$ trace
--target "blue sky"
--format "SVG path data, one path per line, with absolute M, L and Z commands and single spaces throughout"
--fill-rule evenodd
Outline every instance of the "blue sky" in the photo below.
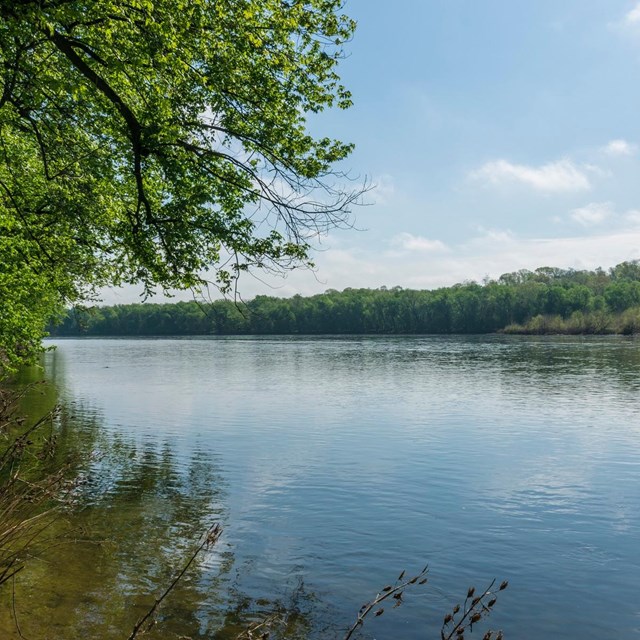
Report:
M 609 267 L 624 260 L 640 258 L 640 2 L 634 0 L 428 0 L 347 0 L 345 10 L 359 25 L 341 67 L 342 78 L 353 94 L 355 105 L 350 111 L 326 113 L 312 125 L 324 134 L 355 142 L 356 150 L 344 166 L 355 176 L 369 177 L 377 187 L 366 197 L 371 205 L 355 210 L 356 230 L 337 231 L 322 239 L 315 257 L 317 272 L 296 271 L 283 279 L 245 277 L 239 289 L 246 298 L 262 292 L 274 295 L 313 294 L 330 288 L 395 286 L 429 288 L 497 276 L 504 272 L 547 265 L 578 268 Z M 107 292 L 105 302 L 128 301 L 130 292 Z

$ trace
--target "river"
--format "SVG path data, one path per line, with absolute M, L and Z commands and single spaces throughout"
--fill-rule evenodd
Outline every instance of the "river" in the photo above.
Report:
M 179 569 L 208 525 L 217 521 L 225 528 L 220 542 L 200 558 L 166 602 L 150 638 L 234 638 L 245 625 L 265 615 L 286 620 L 291 637 L 340 638 L 363 604 L 404 569 L 411 575 L 429 564 L 429 583 L 407 590 L 403 606 L 366 621 L 361 637 L 407 640 L 438 638 L 442 618 L 472 585 L 482 589 L 494 578 L 510 580 L 487 624 L 517 640 L 551 638 L 573 640 L 640 637 L 640 340 L 620 337 L 315 337 L 147 339 L 59 339 L 44 359 L 44 376 L 63 409 L 57 423 L 59 453 L 79 481 L 74 496 L 75 509 L 63 516 L 68 538 L 30 561 L 16 583 L 15 606 L 22 632 L 28 639 L 123 638 Z M 0 613 L 0 638 L 18 638 L 6 597 Z

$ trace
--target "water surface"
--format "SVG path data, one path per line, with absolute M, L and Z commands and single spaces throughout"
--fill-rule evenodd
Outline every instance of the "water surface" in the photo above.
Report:
M 78 514 L 66 518 L 77 542 L 58 546 L 21 576 L 16 603 L 23 633 L 29 638 L 126 638 L 132 624 L 169 581 L 209 522 L 221 521 L 225 534 L 216 548 L 204 554 L 168 602 L 153 638 L 233 638 L 244 623 L 268 611 L 289 616 L 293 636 L 338 638 L 367 599 L 404 569 L 417 572 L 429 562 L 430 583 L 407 594 L 405 605 L 365 624 L 364 637 L 420 639 L 439 637 L 441 618 L 472 584 L 481 588 L 494 577 L 510 580 L 489 623 L 512 638 L 640 638 L 640 341 L 622 338 L 440 337 L 299 338 L 114 339 L 56 340 L 57 349 L 46 356 L 45 370 L 63 405 L 59 443 L 82 482 L 77 491 Z M 0 637 L 19 637 L 6 616 L 0 622 Z

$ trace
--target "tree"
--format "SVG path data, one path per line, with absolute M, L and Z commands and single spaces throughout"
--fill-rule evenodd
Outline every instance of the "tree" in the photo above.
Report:
M 633 281 L 640 281 L 640 260 L 632 260 L 623 262 L 610 269 L 610 273 L 613 280 L 618 281 L 622 280 Z
M 216 285 L 228 292 L 241 272 L 254 267 L 280 270 L 309 262 L 310 242 L 317 233 L 348 222 L 350 208 L 363 191 L 344 188 L 346 176 L 334 167 L 351 152 L 352 145 L 308 133 L 307 116 L 333 106 L 349 108 L 351 95 L 340 83 L 335 69 L 356 24 L 342 13 L 340 0 L 24 0 L 0 0 L 0 54 L 2 85 L 0 95 L 0 322 L 1 350 L 10 363 L 34 352 L 46 321 L 58 305 L 82 299 L 104 284 L 142 283 L 144 290 L 202 287 L 207 269 Z M 29 328 L 25 336 L 14 333 L 17 316 Z

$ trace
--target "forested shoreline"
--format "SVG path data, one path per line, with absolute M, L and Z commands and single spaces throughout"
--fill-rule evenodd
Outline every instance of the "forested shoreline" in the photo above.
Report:
M 49 329 L 53 336 L 245 335 L 336 334 L 482 334 L 498 332 L 532 334 L 634 334 L 640 332 L 640 260 L 622 263 L 606 271 L 566 270 L 549 267 L 513 272 L 483 283 L 468 282 L 434 290 L 418 290 L 394 288 L 329 290 L 322 294 L 306 297 L 280 298 L 262 295 L 243 303 L 227 300 L 202 303 L 194 301 L 164 304 L 146 303 L 70 309 L 59 324 Z

